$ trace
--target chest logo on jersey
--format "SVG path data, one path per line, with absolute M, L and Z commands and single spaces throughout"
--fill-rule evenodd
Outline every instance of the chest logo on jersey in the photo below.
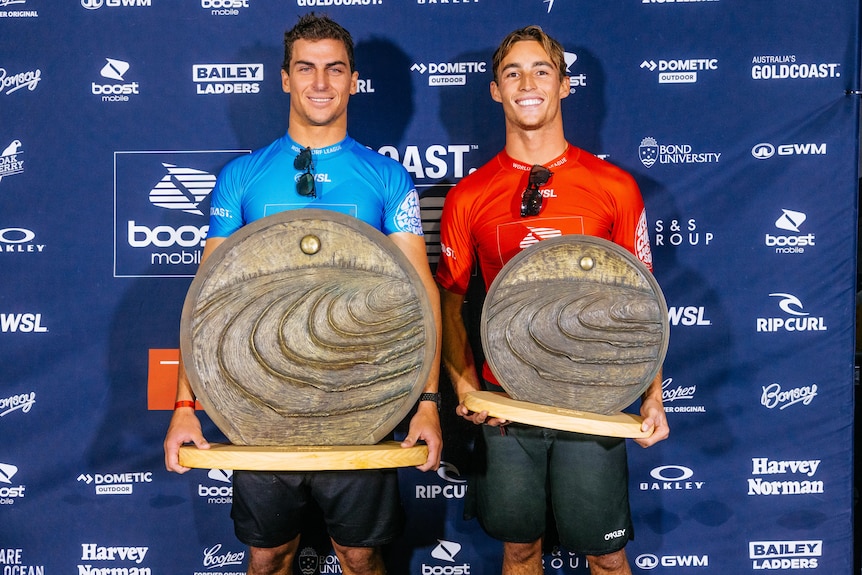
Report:
M 314 178 L 315 182 L 322 183 L 331 183 L 332 181 L 330 178 L 328 173 L 315 173 L 317 174 L 312 174 Z M 294 176 L 295 182 L 298 182 L 299 178 L 305 174 L 299 173 Z

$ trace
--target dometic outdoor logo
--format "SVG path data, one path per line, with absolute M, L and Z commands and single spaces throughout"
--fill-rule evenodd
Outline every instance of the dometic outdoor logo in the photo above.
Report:
M 92 94 L 99 96 L 103 102 L 126 102 L 130 101 L 130 96 L 135 96 L 140 94 L 140 86 L 138 82 L 125 82 L 125 75 L 130 68 L 130 64 L 124 61 L 110 58 L 106 58 L 107 63 L 100 69 L 100 75 L 106 79 L 113 80 L 115 83 L 101 83 L 91 82 L 91 88 Z
M 694 164 L 717 163 L 722 155 L 720 152 L 707 152 L 695 151 L 691 144 L 659 144 L 653 137 L 647 137 L 642 140 L 638 150 L 639 159 L 645 167 L 649 169 L 655 164 Z
M 22 173 L 24 169 L 24 161 L 19 157 L 23 152 L 21 151 L 22 143 L 19 139 L 13 139 L 0 153 L 0 182 L 4 178 Z
M 699 490 L 703 488 L 705 483 L 701 481 L 694 480 L 694 474 L 693 470 L 687 467 L 678 465 L 667 465 L 654 468 L 650 473 L 651 480 L 640 482 L 640 490 L 645 491 L 684 491 Z
M 813 480 L 821 461 L 817 460 L 793 460 L 787 461 L 771 460 L 767 458 L 752 458 L 752 475 L 757 477 L 748 479 L 748 496 L 776 496 L 818 494 L 824 494 L 824 483 L 820 480 Z M 773 480 L 769 478 L 765 480 L 762 476 L 781 476 L 780 479 Z M 786 475 L 793 478 L 787 480 Z M 803 476 L 807 479 L 799 479 Z
M 260 92 L 260 84 L 264 78 L 264 68 L 262 63 L 254 64 L 197 64 L 192 66 L 192 76 L 196 86 L 196 94 L 201 95 L 228 94 L 256 94 Z
M 5 68 L 0 67 L 0 94 L 5 93 L 7 95 L 11 94 L 23 88 L 27 88 L 30 91 L 34 91 L 38 85 L 42 78 L 40 69 L 25 72 L 13 73 L 8 72 Z
M 243 151 L 212 151 L 178 152 L 115 152 L 115 277 L 157 276 L 162 277 L 192 277 L 198 266 L 208 230 L 209 196 L 216 182 L 216 173 L 231 159 Z
M 661 84 L 676 83 L 696 83 L 698 80 L 698 73 L 703 72 L 710 72 L 718 70 L 718 60 L 713 58 L 697 58 L 693 59 L 661 60 L 645 60 L 640 64 L 640 68 L 652 72 L 658 72 L 658 82 Z
M 95 10 L 103 7 L 112 8 L 143 7 L 152 7 L 152 0 L 81 0 L 81 5 L 88 10 Z
M 783 317 L 770 317 L 756 318 L 756 332 L 773 332 L 783 331 L 792 332 L 826 331 L 827 327 L 823 317 L 814 317 L 804 310 L 801 300 L 793 294 L 777 292 L 779 293 L 769 293 L 769 297 L 778 298 L 778 306 L 787 315 Z
M 85 484 L 94 486 L 96 495 L 124 495 L 133 493 L 134 484 L 143 484 L 152 483 L 152 472 L 136 472 L 97 474 L 82 473 L 77 477 L 77 481 Z
M 487 67 L 485 62 L 432 62 L 430 63 L 414 63 L 409 69 L 422 75 L 428 74 L 428 86 L 462 86 L 467 84 L 467 75 L 487 72 Z
M 0 463 L 0 505 L 13 505 L 19 499 L 24 498 L 26 487 L 23 485 L 14 485 L 12 480 L 18 471 L 18 467 L 14 465 L 4 463 Z
M 699 230 L 696 218 L 690 218 L 684 221 L 677 219 L 673 219 L 667 222 L 662 219 L 656 220 L 654 225 L 655 239 L 654 245 L 658 247 L 671 246 L 675 247 L 684 246 L 696 246 L 700 245 L 707 246 L 711 243 L 714 238 L 714 232 Z
M 796 55 L 762 55 L 752 57 L 752 78 L 756 80 L 802 80 L 832 78 L 837 78 L 841 76 L 840 63 L 822 63 L 800 62 Z
M 437 471 L 439 478 L 443 480 L 444 484 L 416 485 L 415 495 L 416 499 L 434 499 L 441 497 L 448 499 L 463 499 L 466 493 L 466 480 L 461 478 L 459 470 L 454 465 L 442 461 Z
M 815 235 L 811 233 L 803 234 L 800 229 L 807 219 L 807 215 L 803 212 L 786 209 L 781 209 L 782 213 L 774 223 L 774 227 L 785 233 L 765 234 L 765 245 L 774 249 L 776 254 L 800 254 L 805 252 L 805 248 L 815 247 Z
M 823 541 L 819 540 L 790 540 L 786 541 L 749 541 L 749 557 L 752 561 L 754 570 L 816 569 L 818 565 L 818 558 L 822 556 Z

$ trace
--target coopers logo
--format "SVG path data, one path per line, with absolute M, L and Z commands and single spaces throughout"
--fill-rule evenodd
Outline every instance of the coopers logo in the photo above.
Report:
M 466 85 L 468 74 L 485 73 L 487 69 L 486 62 L 434 62 L 426 64 L 422 63 L 415 63 L 411 66 L 410 70 L 423 75 L 428 73 L 428 86 L 439 86 Z
M 201 95 L 234 94 L 256 94 L 260 92 L 260 84 L 264 78 L 264 68 L 262 62 L 253 64 L 197 64 L 192 66 L 192 78 L 196 85 L 196 94 Z
M 208 570 L 217 569 L 223 569 L 230 566 L 237 566 L 241 565 L 245 559 L 245 551 L 232 552 L 226 551 L 222 551 L 222 544 L 217 544 L 209 548 L 205 548 L 203 552 L 203 567 Z
M 833 78 L 841 77 L 840 63 L 802 63 L 797 61 L 797 55 L 769 55 L 753 56 L 752 61 L 752 67 L 751 71 L 752 79 L 759 80 L 803 80 Z
M 789 540 L 785 541 L 749 541 L 749 557 L 752 561 L 754 570 L 816 569 L 818 565 L 818 558 L 822 556 L 823 541 L 819 540 Z
M 778 292 L 769 294 L 770 297 L 778 298 L 778 307 L 790 317 L 774 317 L 756 318 L 756 332 L 763 332 L 774 333 L 780 331 L 793 332 L 826 331 L 827 327 L 823 317 L 815 317 L 804 311 L 802 302 L 797 296 L 787 293 Z
M 0 0 L 0 18 L 25 18 L 38 17 L 38 10 L 32 10 L 18 9 L 16 10 L 5 10 L 7 7 L 26 4 L 26 0 Z
M 661 84 L 672 83 L 696 83 L 698 80 L 698 73 L 706 71 L 709 72 L 718 70 L 718 60 L 713 58 L 697 58 L 693 59 L 661 60 L 645 60 L 640 64 L 640 68 L 652 72 L 658 71 L 658 82 Z
M 662 396 L 665 407 L 665 411 L 669 413 L 705 413 L 707 409 L 702 405 L 695 405 L 691 404 L 697 389 L 697 385 L 685 386 L 677 386 L 673 387 L 673 378 L 666 378 L 662 383 Z M 678 404 L 674 403 L 681 402 Z
M 167 152 L 115 152 L 115 277 L 192 277 L 197 269 L 208 230 L 209 196 L 215 186 L 216 174 L 229 160 L 246 151 L 227 151 Z

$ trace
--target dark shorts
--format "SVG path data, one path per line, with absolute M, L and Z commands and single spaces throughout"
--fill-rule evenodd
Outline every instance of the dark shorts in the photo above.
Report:
M 280 473 L 235 471 L 233 475 L 233 501 L 231 513 L 237 538 L 249 546 L 269 548 L 279 546 L 292 540 L 301 533 L 305 515 L 311 503 L 315 503 L 322 511 L 329 536 L 340 545 L 351 547 L 374 547 L 392 542 L 402 531 L 404 520 L 398 489 L 397 471 L 393 469 L 379 470 L 337 471 L 306 473 Z
M 478 518 L 484 530 L 493 537 L 506 542 L 525 543 L 534 541 L 545 535 L 548 509 L 552 511 L 561 544 L 569 550 L 589 555 L 602 555 L 622 549 L 633 535 L 628 495 L 628 476 L 625 440 L 560 431 L 510 423 L 502 433 L 499 427 L 482 426 L 486 461 L 480 464 L 471 489 Z

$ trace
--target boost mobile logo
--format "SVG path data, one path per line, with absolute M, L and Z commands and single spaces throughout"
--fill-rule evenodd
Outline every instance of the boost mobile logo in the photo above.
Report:
M 216 177 L 209 173 L 191 168 L 181 167 L 172 164 L 162 163 L 168 172 L 149 192 L 150 203 L 155 206 L 172 210 L 180 210 L 187 213 L 203 216 L 204 214 L 198 206 L 212 191 L 215 185 Z
M 807 234 L 800 234 L 800 228 L 807 218 L 806 214 L 802 212 L 786 209 L 782 209 L 782 214 L 775 222 L 775 227 L 779 229 L 794 233 L 799 235 L 772 235 L 767 233 L 765 237 L 765 244 L 766 246 L 775 248 L 775 253 L 784 254 L 797 254 L 805 252 L 805 247 L 815 246 L 815 235 L 811 233 Z
M 100 95 L 103 102 L 128 102 L 130 95 L 140 95 L 139 83 L 135 82 L 119 84 L 98 84 L 92 81 L 91 86 L 92 95 Z M 100 69 L 100 75 L 104 78 L 121 82 L 124 82 L 124 76 L 131 66 L 127 62 L 110 58 L 106 58 L 107 63 Z

